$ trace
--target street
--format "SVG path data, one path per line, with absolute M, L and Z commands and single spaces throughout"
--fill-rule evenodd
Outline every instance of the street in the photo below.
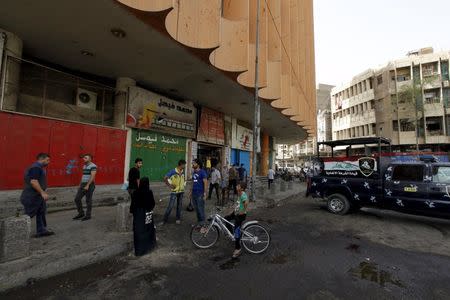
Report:
M 446 220 L 412 216 L 377 210 L 366 210 L 347 216 L 336 216 L 319 207 L 312 199 L 298 196 L 282 202 L 273 208 L 261 208 L 252 212 L 250 218 L 263 221 L 271 230 L 272 243 L 268 251 L 261 255 L 244 254 L 236 260 L 231 259 L 232 243 L 223 237 L 216 246 L 208 250 L 196 250 L 189 241 L 190 220 L 194 220 L 192 213 L 183 225 L 168 224 L 158 229 L 159 247 L 155 252 L 141 258 L 136 258 L 131 254 L 120 257 L 52 278 L 35 282 L 31 278 L 28 287 L 14 290 L 0 296 L 4 299 L 97 299 L 101 298 L 160 299 L 340 299 L 450 299 L 450 289 L 446 283 L 450 278 L 448 267 L 450 260 L 445 251 L 449 243 L 450 222 Z

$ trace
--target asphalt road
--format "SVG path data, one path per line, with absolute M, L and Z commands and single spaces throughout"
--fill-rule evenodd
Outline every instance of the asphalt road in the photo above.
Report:
M 272 244 L 268 251 L 261 255 L 244 254 L 237 260 L 230 259 L 233 244 L 223 238 L 214 248 L 207 250 L 197 250 L 189 242 L 189 221 L 180 226 L 169 224 L 158 230 L 159 246 L 156 251 L 138 260 L 131 255 L 124 256 L 53 278 L 35 282 L 31 279 L 28 286 L 0 295 L 1 299 L 214 299 L 450 299 L 449 273 L 450 259 L 445 252 L 450 230 L 450 221 L 410 216 L 388 212 L 373 210 L 364 211 L 345 217 L 332 215 L 320 208 L 309 199 L 296 197 L 273 208 L 260 209 L 252 213 L 251 218 L 263 220 L 271 230 Z

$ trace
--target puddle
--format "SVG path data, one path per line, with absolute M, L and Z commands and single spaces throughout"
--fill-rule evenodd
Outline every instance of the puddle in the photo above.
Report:
M 232 258 L 219 266 L 220 269 L 223 270 L 228 270 L 233 269 L 237 266 L 239 262 L 239 258 Z
M 269 262 L 272 264 L 283 264 L 287 263 L 288 259 L 288 256 L 284 254 L 280 254 L 272 257 Z
M 352 243 L 348 245 L 345 249 L 350 250 L 348 251 L 359 253 L 360 251 L 360 245 Z
M 349 272 L 355 277 L 366 280 L 378 283 L 380 286 L 384 287 L 388 283 L 395 285 L 399 287 L 405 287 L 400 280 L 394 278 L 391 273 L 383 270 L 379 270 L 377 264 L 370 262 L 364 261 L 359 264 L 359 266 L 349 270 Z

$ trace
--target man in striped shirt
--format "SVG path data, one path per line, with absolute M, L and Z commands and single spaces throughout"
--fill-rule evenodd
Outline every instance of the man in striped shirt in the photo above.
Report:
M 73 218 L 75 220 L 80 220 L 85 221 L 91 219 L 92 202 L 92 198 L 95 188 L 95 178 L 97 171 L 97 166 L 92 162 L 92 158 L 93 158 L 91 154 L 87 154 L 83 156 L 84 165 L 83 168 L 83 174 L 81 179 L 81 183 L 75 198 L 75 203 L 77 207 L 78 211 L 78 215 Z M 86 215 L 84 212 L 81 199 L 86 196 Z

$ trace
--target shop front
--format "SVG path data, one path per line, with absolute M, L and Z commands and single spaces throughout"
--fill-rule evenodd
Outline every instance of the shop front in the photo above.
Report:
M 147 176 L 152 181 L 162 181 L 166 173 L 171 169 L 176 167 L 179 160 L 185 159 L 186 153 L 186 138 L 173 136 L 145 130 L 132 129 L 131 152 L 130 167 L 134 165 L 134 159 L 138 157 L 143 159 L 144 164 L 141 170 L 141 177 Z
M 192 143 L 191 139 L 195 138 L 196 128 L 196 117 L 197 111 L 194 106 L 172 100 L 168 98 L 138 87 L 130 87 L 128 95 L 128 111 L 126 125 L 132 128 L 129 133 L 128 145 L 127 149 L 129 158 L 127 164 L 128 168 L 134 165 L 134 160 L 138 157 L 143 158 L 144 164 L 140 175 L 149 177 L 151 181 L 162 181 L 164 176 L 171 168 L 175 168 L 179 160 L 184 159 L 189 161 L 187 155 L 187 150 L 191 151 Z
M 197 158 L 201 160 L 205 168 L 213 167 L 219 164 L 222 165 L 227 162 L 224 159 L 225 151 L 224 147 L 225 139 L 225 134 L 224 117 L 223 113 L 212 110 L 208 108 L 201 107 L 199 127 L 197 135 Z
M 253 132 L 249 129 L 237 124 L 234 120 L 233 124 L 232 137 L 231 164 L 235 164 L 239 165 L 243 164 L 246 170 L 248 175 L 251 175 L 251 151 L 253 147 Z

